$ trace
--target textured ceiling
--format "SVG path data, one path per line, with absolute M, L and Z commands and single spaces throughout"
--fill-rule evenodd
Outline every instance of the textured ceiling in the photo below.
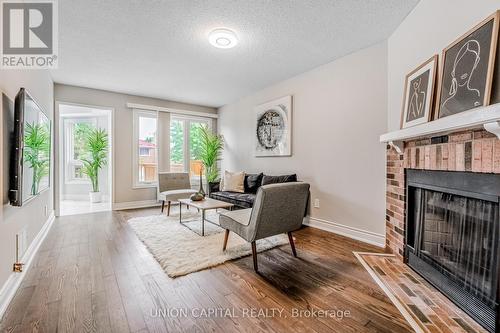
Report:
M 418 0 L 190 0 L 151 1 L 97 0 L 59 0 L 59 69 L 51 71 L 55 82 L 217 107 L 231 102 L 250 93 L 386 39 L 416 4 Z M 216 27 L 228 27 L 236 32 L 240 41 L 234 49 L 216 49 L 208 43 L 207 34 Z

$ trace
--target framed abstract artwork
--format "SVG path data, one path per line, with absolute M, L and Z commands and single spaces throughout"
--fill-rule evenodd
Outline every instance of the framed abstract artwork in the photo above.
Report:
M 433 105 L 433 101 L 437 67 L 437 60 L 438 56 L 436 54 L 406 76 L 403 100 L 403 104 L 401 122 L 401 128 L 404 128 L 421 124 L 430 121 Z
M 276 156 L 291 156 L 292 124 L 292 96 L 287 96 L 259 105 L 255 109 L 255 157 Z
M 488 105 L 490 101 L 491 90 L 498 39 L 499 15 L 500 11 L 497 11 L 452 43 L 443 51 L 442 60 L 442 69 L 438 91 L 439 101 L 436 108 L 438 119 L 478 107 Z

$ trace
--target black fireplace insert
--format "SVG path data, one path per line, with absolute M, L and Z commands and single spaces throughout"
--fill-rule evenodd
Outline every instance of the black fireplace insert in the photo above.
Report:
M 406 175 L 407 195 L 405 251 L 405 262 L 490 332 L 500 332 L 499 315 L 499 281 L 500 257 L 499 253 L 500 223 L 499 219 L 500 175 L 465 172 L 432 171 L 408 169 Z

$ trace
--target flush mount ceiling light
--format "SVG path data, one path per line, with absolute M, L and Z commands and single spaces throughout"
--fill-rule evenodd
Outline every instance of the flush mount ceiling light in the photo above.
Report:
M 214 47 L 226 49 L 234 47 L 238 44 L 238 40 L 236 34 L 232 31 L 228 29 L 223 28 L 219 28 L 210 32 L 209 36 L 209 40 L 210 44 L 214 46 Z

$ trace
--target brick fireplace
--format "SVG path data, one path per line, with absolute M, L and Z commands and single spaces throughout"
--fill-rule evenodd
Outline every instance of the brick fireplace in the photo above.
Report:
M 484 130 L 474 130 L 415 140 L 407 140 L 397 146 L 400 153 L 389 144 L 387 150 L 386 229 L 386 248 L 423 277 L 490 332 L 500 331 L 500 308 L 498 304 L 500 297 L 500 261 L 497 255 L 499 247 L 500 153 L 500 138 Z
M 405 189 L 405 169 L 409 168 L 413 169 L 432 170 L 463 171 L 482 173 L 493 173 L 500 174 L 500 141 L 495 135 L 483 130 L 460 132 L 438 137 L 406 141 L 404 145 L 404 154 L 398 154 L 392 147 L 388 146 L 387 151 L 387 180 L 386 199 L 386 249 L 395 254 L 402 260 L 404 255 L 405 211 L 406 194 Z

